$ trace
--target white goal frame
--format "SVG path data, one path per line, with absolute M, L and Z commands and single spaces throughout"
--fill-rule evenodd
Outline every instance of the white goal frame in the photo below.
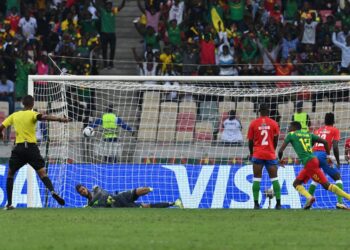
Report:
M 88 76 L 66 75 L 28 75 L 28 94 L 33 95 L 34 93 L 34 82 L 37 81 L 109 81 L 122 81 L 131 82 L 135 81 L 139 82 L 148 81 L 157 81 L 161 82 L 168 81 L 191 82 L 201 83 L 214 82 L 267 82 L 290 81 L 301 82 L 334 81 L 341 81 L 345 82 L 349 80 L 348 84 L 350 85 L 350 75 L 343 76 L 339 75 L 334 76 L 328 75 L 330 76 L 127 76 L 123 75 L 119 76 L 106 75 L 102 76 Z M 36 176 L 34 169 L 28 166 L 27 171 L 27 207 L 38 207 L 36 200 L 39 198 L 35 196 L 34 187 L 34 183 Z

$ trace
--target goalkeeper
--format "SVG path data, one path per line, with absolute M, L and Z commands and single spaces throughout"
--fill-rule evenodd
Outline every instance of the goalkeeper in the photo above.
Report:
M 141 196 L 145 195 L 152 191 L 153 189 L 149 187 L 142 187 L 126 191 L 121 192 L 116 194 L 112 194 L 98 186 L 93 187 L 92 191 L 88 190 L 84 185 L 78 184 L 76 186 L 76 191 L 83 197 L 87 198 L 88 202 L 87 207 L 100 208 L 167 208 L 173 206 L 183 208 L 182 200 L 178 199 L 174 202 L 165 202 L 150 204 L 136 203 L 137 199 Z
M 319 159 L 313 155 L 312 150 L 312 145 L 317 142 L 323 144 L 327 155 L 327 159 L 330 163 L 330 149 L 327 141 L 324 139 L 308 132 L 302 130 L 302 125 L 298 122 L 295 121 L 290 124 L 290 131 L 285 139 L 285 140 L 278 153 L 278 155 L 281 165 L 284 166 L 284 162 L 282 159 L 284 151 L 289 143 L 291 143 L 296 153 L 304 165 L 304 167 L 300 172 L 293 183 L 293 185 L 297 191 L 307 199 L 304 209 L 310 209 L 312 205 L 315 201 L 315 198 L 303 187 L 302 183 L 305 183 L 311 178 L 316 182 L 321 184 L 325 189 L 330 191 L 340 196 L 350 200 L 350 195 L 342 190 L 337 186 L 333 184 L 329 183 L 325 175 L 320 167 Z

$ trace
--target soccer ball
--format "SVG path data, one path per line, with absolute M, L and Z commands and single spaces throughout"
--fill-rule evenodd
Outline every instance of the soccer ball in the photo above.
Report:
M 84 137 L 93 137 L 95 133 L 94 129 L 93 128 L 88 126 L 89 127 L 86 127 L 84 128 L 83 133 Z

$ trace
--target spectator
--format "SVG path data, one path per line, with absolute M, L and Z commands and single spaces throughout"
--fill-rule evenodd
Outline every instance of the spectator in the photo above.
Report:
M 200 64 L 203 65 L 215 65 L 215 44 L 212 38 L 212 36 L 209 32 L 205 34 L 204 35 L 204 39 L 201 39 L 199 45 L 200 43 Z
M 242 131 L 242 127 L 241 123 L 236 117 L 236 113 L 234 110 L 230 110 L 228 114 L 228 118 L 224 121 L 222 125 L 223 127 L 223 132 L 221 138 L 221 140 L 225 146 L 242 145 L 243 141 Z
M 147 19 L 146 27 L 152 27 L 156 33 L 158 32 L 160 16 L 161 16 L 160 5 L 160 3 L 151 4 L 147 4 L 147 0 L 146 3 L 146 7 L 144 8 L 141 3 L 141 0 L 137 0 L 138 6 L 141 12 L 146 15 L 146 21 Z M 152 2 L 154 1 L 149 1 Z
M 20 19 L 21 19 L 19 15 L 16 7 L 14 7 L 10 10 L 12 11 L 7 15 L 6 19 L 9 23 L 12 31 L 14 31 L 16 33 L 18 30 L 19 23 Z
M 3 101 L 8 102 L 9 106 L 9 114 L 12 114 L 14 111 L 14 84 L 11 80 L 7 79 L 7 77 L 5 73 L 1 73 L 0 84 L 0 101 Z
M 334 44 L 336 46 L 341 49 L 342 54 L 341 55 L 341 71 L 345 71 L 346 72 L 350 64 L 350 37 L 349 35 L 346 39 L 346 43 L 341 43 L 337 41 L 336 37 L 336 33 L 334 32 L 332 36 L 332 41 Z
M 349 26 L 345 25 L 344 26 L 343 24 L 342 29 L 337 35 L 337 41 L 344 44 L 346 43 L 346 39 L 350 34 Z
M 21 100 L 21 98 L 27 95 L 28 91 L 28 75 L 35 72 L 35 66 L 32 61 L 28 58 L 28 55 L 24 52 L 23 52 L 21 57 L 17 58 L 16 61 L 16 70 L 17 68 L 16 77 L 15 92 L 16 98 L 17 100 Z
M 135 60 L 137 63 L 139 67 L 140 73 L 140 75 L 148 76 L 152 76 L 159 75 L 160 70 L 161 72 L 161 65 L 154 61 L 154 57 L 152 53 L 147 54 L 147 56 L 146 61 L 143 61 L 142 58 L 137 55 L 136 50 L 135 48 L 132 48 L 132 50 Z M 148 81 L 143 83 L 147 84 L 156 84 L 156 82 L 152 81 Z
M 300 123 L 302 128 L 302 131 L 309 131 L 310 126 L 311 128 L 311 123 L 309 115 L 305 112 L 303 112 L 303 102 L 298 102 L 296 105 L 296 111 L 292 117 L 292 121 L 295 121 Z
M 227 44 L 223 44 L 221 48 L 221 49 L 218 50 L 218 64 L 220 68 L 220 72 L 219 75 L 225 76 L 229 76 L 238 75 L 238 73 L 237 69 L 234 68 L 234 58 L 232 54 L 230 52 L 229 47 Z
M 125 0 L 122 0 L 121 4 L 117 7 L 113 7 L 112 1 L 108 0 L 105 5 L 101 4 L 101 0 L 96 0 L 96 7 L 101 17 L 101 40 L 102 52 L 104 63 L 104 68 L 108 67 L 113 69 L 114 65 L 114 61 L 116 45 L 116 34 L 115 21 L 115 17 L 117 13 L 121 11 L 125 5 Z M 107 65 L 107 56 L 108 44 L 110 51 L 109 59 L 109 63 Z
M 318 23 L 319 22 L 313 21 L 312 16 L 311 14 L 310 14 L 306 16 L 306 20 L 302 26 L 302 38 L 301 42 L 304 44 L 310 44 L 315 45 L 316 41 L 316 31 Z
M 168 26 L 167 29 L 166 35 L 167 39 L 166 39 L 169 44 L 174 47 L 177 46 L 181 47 L 182 43 L 182 32 L 180 27 L 177 23 L 177 21 L 178 20 L 174 19 L 170 21 Z
M 297 20 L 298 16 L 298 0 L 287 0 L 285 6 L 285 11 L 284 16 L 286 21 L 291 22 L 293 22 Z
M 192 39 L 188 39 L 190 40 L 188 41 L 185 49 L 183 55 L 183 65 L 184 63 L 183 70 L 183 74 L 186 75 L 194 75 L 198 74 L 198 71 L 199 55 L 197 46 L 193 43 Z
M 279 64 L 265 48 L 264 51 L 266 56 L 267 56 L 274 66 L 275 70 L 275 74 L 278 76 L 284 76 L 291 75 L 293 71 L 294 67 L 293 63 L 282 58 L 280 61 L 280 63 Z M 289 82 L 277 82 L 276 85 L 280 88 L 289 87 L 291 83 Z
M 274 62 L 276 62 L 281 48 L 281 45 L 279 44 L 275 46 L 274 45 L 271 41 L 267 44 L 266 51 L 268 53 L 265 53 L 265 49 L 261 43 L 259 42 L 261 41 L 257 41 L 257 44 L 262 55 L 263 63 L 262 67 L 264 76 L 265 75 L 275 75 L 276 73 L 275 69 Z M 273 61 L 272 62 L 268 56 L 268 54 L 272 57 Z
M 227 13 L 226 14 L 228 17 L 229 24 L 235 23 L 239 30 L 242 32 L 244 31 L 246 26 L 243 20 L 246 6 L 246 0 L 229 0 L 228 3 Z
M 29 41 L 29 40 L 34 39 L 37 29 L 37 21 L 35 17 L 31 17 L 28 10 L 25 12 L 25 16 L 20 19 L 18 26 L 21 30 L 22 35 Z
M 159 59 L 162 65 L 162 71 L 161 71 L 164 75 L 165 71 L 166 73 L 167 65 L 172 63 L 174 58 L 174 56 L 170 47 L 168 46 L 164 48 L 163 53 L 161 53 Z
M 180 25 L 181 24 L 183 20 L 183 16 L 185 7 L 185 5 L 184 1 L 176 0 L 171 0 L 171 6 L 169 12 L 168 21 L 174 20 L 174 19 L 176 20 L 178 25 Z

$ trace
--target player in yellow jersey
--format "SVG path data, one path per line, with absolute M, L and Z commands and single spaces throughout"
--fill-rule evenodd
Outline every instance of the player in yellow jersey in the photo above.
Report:
M 13 113 L 4 120 L 0 127 L 0 139 L 4 140 L 3 130 L 9 126 L 13 126 L 16 132 L 16 136 L 15 147 L 13 148 L 9 162 L 9 167 L 6 185 L 7 199 L 7 204 L 4 210 L 10 210 L 15 208 L 12 205 L 12 193 L 15 173 L 23 166 L 28 163 L 34 168 L 42 181 L 51 193 L 52 197 L 61 205 L 65 205 L 65 201 L 54 191 L 53 185 L 46 172 L 44 160 L 40 153 L 37 143 L 35 130 L 37 121 L 45 120 L 47 121 L 68 122 L 67 118 L 46 115 L 33 111 L 34 103 L 34 98 L 30 95 L 26 95 L 22 101 L 24 108 L 23 110 Z

